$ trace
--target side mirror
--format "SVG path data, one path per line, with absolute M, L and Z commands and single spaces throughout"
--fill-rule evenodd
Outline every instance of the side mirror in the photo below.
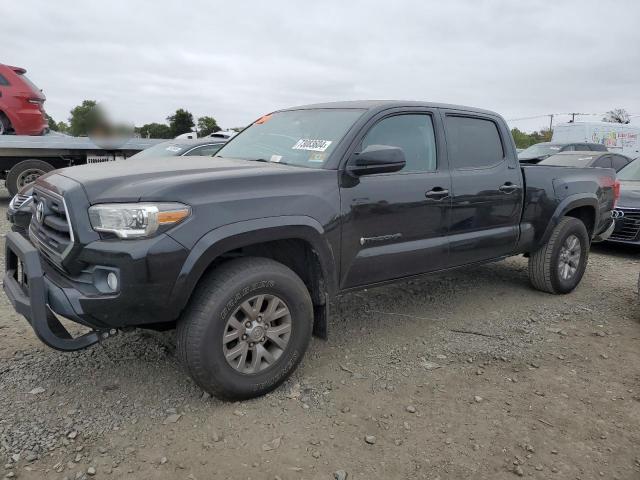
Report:
M 358 176 L 381 173 L 391 173 L 401 170 L 406 164 L 404 153 L 402 149 L 397 147 L 382 145 L 368 145 L 362 152 L 354 154 L 349 160 L 346 167 L 347 172 L 354 176 Z

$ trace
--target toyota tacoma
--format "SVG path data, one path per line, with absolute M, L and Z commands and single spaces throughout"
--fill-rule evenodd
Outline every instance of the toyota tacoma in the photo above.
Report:
M 7 233 L 4 288 L 15 309 L 27 319 L 41 341 L 62 352 L 82 349 L 129 327 L 160 329 L 177 327 L 177 353 L 198 386 L 223 399 L 244 399 L 264 394 L 281 384 L 301 361 L 313 334 L 326 339 L 332 298 L 345 292 L 523 254 L 528 257 L 530 281 L 536 289 L 555 294 L 570 293 L 579 283 L 585 270 L 591 241 L 606 238 L 614 228 L 611 216 L 617 190 L 614 170 L 519 165 L 514 143 L 504 119 L 493 112 L 460 106 L 417 102 L 359 101 L 296 107 L 264 115 L 231 140 L 212 158 L 163 158 L 70 167 L 48 173 L 35 181 L 28 239 L 16 232 Z M 90 328 L 86 334 L 72 336 L 60 321 L 60 316 Z

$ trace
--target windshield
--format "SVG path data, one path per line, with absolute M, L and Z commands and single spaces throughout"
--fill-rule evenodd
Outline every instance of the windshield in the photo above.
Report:
M 622 169 L 617 173 L 617 179 L 625 181 L 640 181 L 640 157 L 630 163 Z
M 551 165 L 573 167 L 584 167 L 588 166 L 591 161 L 595 159 L 594 155 L 583 154 L 563 154 L 553 155 L 541 161 L 540 161 L 538 165 Z
M 312 109 L 277 112 L 262 117 L 231 140 L 226 146 L 221 149 L 216 157 L 230 157 L 251 160 L 266 161 L 315 168 L 322 168 L 336 146 L 363 111 L 356 109 Z
M 187 145 L 170 142 L 163 142 L 146 149 L 128 158 L 134 159 L 156 157 L 179 156 L 188 149 L 193 147 L 193 145 Z
M 518 154 L 518 157 L 522 159 L 525 158 L 534 158 L 543 156 L 548 155 L 552 155 L 556 153 L 559 153 L 562 147 L 560 145 L 546 144 L 536 144 L 527 148 Z

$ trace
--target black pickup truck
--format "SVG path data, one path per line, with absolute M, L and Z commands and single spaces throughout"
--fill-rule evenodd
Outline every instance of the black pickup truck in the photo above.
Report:
M 520 168 L 508 126 L 498 114 L 478 109 L 433 103 L 362 101 L 297 107 L 264 115 L 232 140 L 214 158 L 162 159 L 80 166 L 54 171 L 39 178 L 34 186 L 29 240 L 14 231 L 7 234 L 4 288 L 15 309 L 28 319 L 39 339 L 63 352 L 87 347 L 127 327 L 162 329 L 177 326 L 178 353 L 190 374 L 203 389 L 224 399 L 243 399 L 265 394 L 286 379 L 301 360 L 313 333 L 326 339 L 330 300 L 343 292 L 522 254 L 529 257 L 530 280 L 535 288 L 551 293 L 568 293 L 577 286 L 585 270 L 591 240 L 605 238 L 613 228 L 611 213 L 617 191 L 614 170 L 534 166 Z M 73 338 L 58 320 L 58 315 L 90 327 L 90 332 Z

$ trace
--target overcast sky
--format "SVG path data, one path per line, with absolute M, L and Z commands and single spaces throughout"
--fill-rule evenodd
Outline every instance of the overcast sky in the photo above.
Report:
M 186 108 L 196 116 L 213 115 L 224 128 L 241 126 L 274 109 L 300 104 L 349 99 L 410 99 L 465 104 L 495 110 L 508 119 L 567 112 L 601 113 L 618 106 L 640 115 L 640 1 L 545 0 L 463 1 L 346 1 L 163 1 L 21 1 L 5 6 L 0 17 L 0 62 L 23 67 L 48 98 L 44 108 L 57 120 L 67 120 L 69 110 L 84 99 L 96 99 L 136 125 L 161 121 L 178 108 Z M 509 123 L 529 131 L 548 125 L 548 117 Z

